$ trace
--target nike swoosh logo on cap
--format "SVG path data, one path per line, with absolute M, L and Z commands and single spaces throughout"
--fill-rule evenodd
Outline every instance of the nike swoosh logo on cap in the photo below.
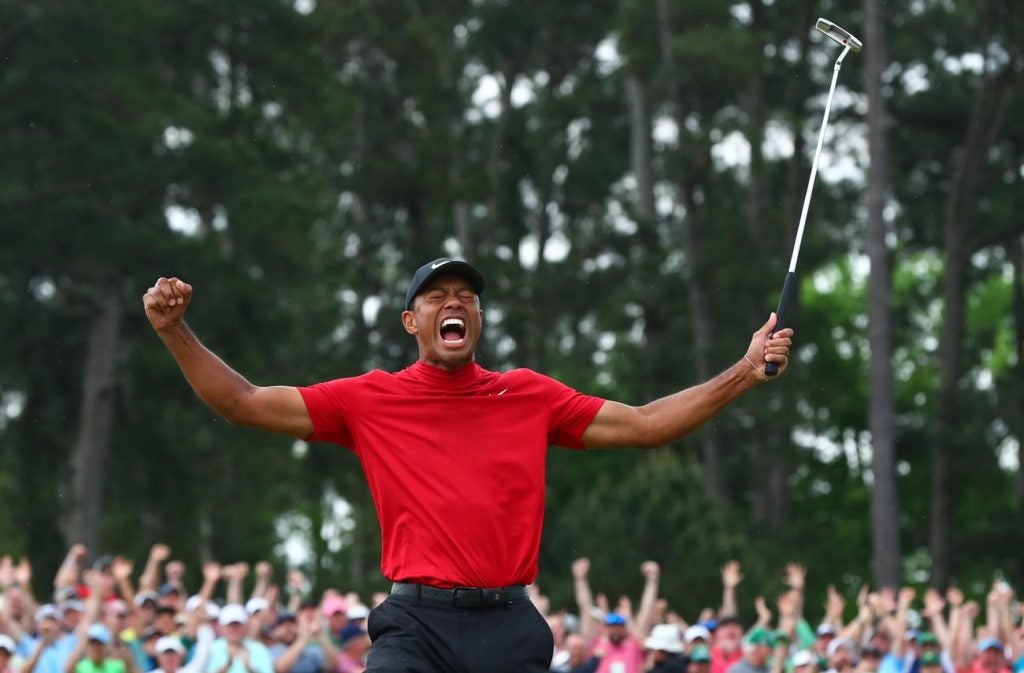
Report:
M 431 268 L 432 270 L 436 269 L 452 260 L 445 260 L 440 262 L 431 264 Z

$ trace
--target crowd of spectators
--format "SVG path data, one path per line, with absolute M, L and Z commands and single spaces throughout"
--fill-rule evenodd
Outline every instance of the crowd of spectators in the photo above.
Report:
M 170 559 L 169 547 L 155 544 L 136 583 L 132 561 L 104 555 L 87 564 L 88 551 L 79 544 L 72 548 L 55 576 L 52 602 L 38 603 L 33 593 L 31 563 L 0 558 L 0 673 L 362 673 L 370 643 L 365 624 L 371 608 L 386 597 L 381 593 L 364 602 L 358 594 L 329 589 L 312 598 L 302 573 L 290 571 L 283 586 L 274 583 L 269 565 L 205 563 L 197 593 L 186 590 L 184 564 Z M 787 589 L 774 602 L 774 612 L 762 597 L 755 599 L 756 620 L 748 624 L 739 617 L 737 587 L 743 579 L 739 563 L 734 561 L 722 567 L 722 605 L 706 609 L 688 621 L 659 596 L 660 566 L 651 560 L 641 565 L 644 588 L 635 612 L 627 596 L 612 605 L 606 595 L 593 593 L 589 583 L 589 561 L 583 557 L 572 564 L 576 609 L 554 611 L 537 586 L 530 587 L 534 604 L 550 623 L 554 645 L 552 671 L 571 673 L 1024 673 L 1024 614 L 1007 583 L 996 582 L 987 595 L 984 608 L 954 587 L 942 594 L 930 588 L 919 598 L 913 589 L 860 590 L 854 610 L 834 587 L 828 587 L 822 622 L 812 625 L 804 615 L 805 568 L 790 563 L 783 572 Z
M 855 610 L 834 586 L 828 586 L 822 621 L 812 625 L 804 615 L 806 569 L 795 562 L 787 565 L 784 572 L 785 591 L 774 601 L 774 612 L 762 596 L 753 601 L 757 619 L 747 624 L 739 616 L 736 590 L 743 578 L 739 562 L 731 561 L 721 569 L 722 599 L 719 609 L 705 609 L 690 622 L 672 609 L 659 595 L 660 567 L 651 560 L 641 565 L 645 586 L 635 614 L 627 596 L 611 606 L 607 597 L 593 594 L 588 580 L 589 560 L 579 558 L 573 565 L 577 611 L 547 614 L 556 643 L 551 670 L 566 673 L 1024 673 L 1024 614 L 1008 584 L 997 580 L 986 596 L 983 622 L 981 606 L 954 587 L 943 593 L 930 588 L 919 598 L 913 588 L 871 590 L 863 585 L 857 595 Z M 535 601 L 543 613 L 547 611 L 546 599 L 535 591 Z

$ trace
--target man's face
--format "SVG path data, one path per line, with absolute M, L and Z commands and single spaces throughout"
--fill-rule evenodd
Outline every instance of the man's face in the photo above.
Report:
M 585 639 L 578 634 L 570 634 L 566 640 L 566 647 L 569 653 L 569 662 L 571 667 L 578 667 L 588 660 L 587 644 Z
M 749 651 L 748 658 L 752 664 L 757 667 L 762 667 L 766 664 L 772 653 L 772 648 L 767 645 L 754 645 Z
M 157 615 L 156 619 L 154 621 L 154 626 L 161 634 L 166 635 L 174 632 L 175 628 L 174 615 L 169 612 L 160 611 Z
M 993 673 L 1002 670 L 1005 665 L 1003 653 L 999 650 L 994 648 L 988 648 L 979 653 L 978 657 L 979 663 L 982 669 Z
M 869 643 L 871 646 L 877 648 L 883 656 L 889 652 L 890 648 L 890 640 L 883 634 L 875 634 L 870 638 Z
M 297 623 L 293 620 L 289 619 L 281 622 L 274 629 L 274 637 L 284 643 L 289 645 L 293 643 L 297 636 Z
M 100 641 L 90 639 L 87 644 L 86 650 L 88 658 L 95 662 L 100 662 L 105 658 L 106 652 L 106 646 Z
M 482 327 L 482 312 L 477 294 L 468 280 L 456 275 L 441 275 L 431 280 L 414 300 L 412 310 L 402 313 L 403 325 L 408 333 L 415 336 L 419 349 L 420 359 L 428 364 L 451 371 L 455 370 L 473 361 L 476 346 L 480 338 Z
M 65 630 L 72 631 L 78 626 L 81 618 L 81 613 L 77 609 L 67 608 L 63 611 L 62 620 L 62 625 Z
M 838 671 L 844 670 L 848 668 L 852 665 L 852 655 L 846 647 L 838 647 L 830 658 L 829 662 L 831 667 Z
M 725 652 L 730 653 L 736 650 L 739 646 L 743 634 L 742 629 L 739 624 L 730 622 L 721 625 L 714 631 L 714 639 L 715 645 Z
M 827 652 L 828 646 L 831 643 L 835 636 L 831 633 L 817 635 L 814 648 L 816 652 L 823 654 Z
M 168 649 L 158 654 L 157 660 L 161 669 L 166 673 L 175 673 L 180 667 L 182 657 L 178 652 L 172 649 Z
M 246 625 L 239 622 L 233 622 L 223 627 L 222 635 L 228 643 L 235 645 L 243 643 L 246 633 Z
M 46 638 L 55 638 L 60 631 L 60 623 L 54 618 L 41 619 L 37 624 L 37 628 L 41 637 Z
M 607 634 L 609 641 L 616 645 L 620 644 L 627 638 L 628 634 L 626 626 L 617 624 L 607 626 Z

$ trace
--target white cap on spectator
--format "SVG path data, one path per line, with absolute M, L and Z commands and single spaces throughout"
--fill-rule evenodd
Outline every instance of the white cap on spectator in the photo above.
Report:
M 793 667 L 808 665 L 814 662 L 815 658 L 811 652 L 807 650 L 800 650 L 793 655 L 791 661 Z
M 263 610 L 267 610 L 269 606 L 268 601 L 262 597 L 253 597 L 246 602 L 245 607 L 246 611 L 251 615 Z
M 104 613 L 113 614 L 124 614 L 128 612 L 127 604 L 123 600 L 117 599 L 104 603 L 103 608 Z
M 156 646 L 156 652 L 159 654 L 169 651 L 174 651 L 180 654 L 185 654 L 185 649 L 180 639 L 173 636 L 165 636 L 158 639 Z
M 659 624 L 654 626 L 649 637 L 644 640 L 643 644 L 646 649 L 674 653 L 679 653 L 683 651 L 683 646 L 678 627 L 672 624 Z
M 158 601 L 158 594 L 151 591 L 142 591 L 135 595 L 134 602 L 137 607 L 142 607 L 146 601 L 152 601 L 155 605 Z
M 832 624 L 827 622 L 823 622 L 817 627 L 816 632 L 816 636 L 835 635 L 835 629 Z
M 698 639 L 702 639 L 706 642 L 709 642 L 711 637 L 710 631 L 704 626 L 700 625 L 693 625 L 686 629 L 684 637 L 685 642 L 689 644 Z
M 38 622 L 47 619 L 52 619 L 59 620 L 61 617 L 61 612 L 54 604 L 43 604 L 36 610 L 35 619 Z
M 352 604 L 347 610 L 346 615 L 348 619 L 355 620 L 367 618 L 369 614 L 369 610 L 365 605 L 359 604 Z
M 73 610 L 83 614 L 84 610 L 84 605 L 82 601 L 73 599 L 63 602 L 60 606 L 62 612 L 66 612 L 69 610 Z
M 855 644 L 850 640 L 842 638 L 836 638 L 830 642 L 827 648 L 827 656 L 832 657 L 840 649 L 844 649 L 856 656 L 857 653 Z
M 211 620 L 217 619 L 219 615 L 219 607 L 211 601 L 206 601 L 204 607 L 206 619 Z M 186 601 L 185 608 L 186 612 L 190 614 L 195 612 L 195 611 L 202 600 L 202 597 L 198 595 L 193 595 Z
M 0 649 L 6 650 L 9 654 L 13 654 L 15 652 L 16 646 L 12 638 L 5 634 L 0 634 Z
M 221 626 L 226 626 L 230 624 L 237 623 L 244 624 L 248 622 L 249 615 L 244 606 L 237 604 L 228 604 L 221 609 L 219 615 L 219 622 Z

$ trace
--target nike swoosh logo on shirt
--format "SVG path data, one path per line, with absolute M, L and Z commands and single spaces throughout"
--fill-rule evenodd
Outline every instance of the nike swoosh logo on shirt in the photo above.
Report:
M 448 263 L 451 260 L 446 260 L 436 263 L 432 263 L 431 265 L 431 269 L 433 270 L 438 268 L 443 265 Z
M 502 395 L 506 392 L 508 391 L 508 387 L 497 394 L 498 396 Z

